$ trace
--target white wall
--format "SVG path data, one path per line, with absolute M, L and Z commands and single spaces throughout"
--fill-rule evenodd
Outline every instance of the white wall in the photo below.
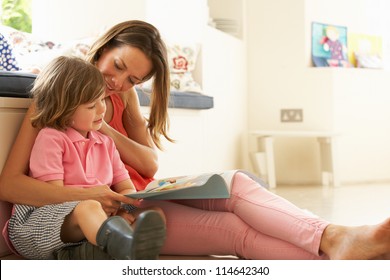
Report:
M 386 25 L 389 12 L 389 4 L 381 0 L 368 1 L 362 0 L 358 1 L 284 0 L 247 0 L 247 20 L 249 111 L 249 129 L 312 130 L 325 129 L 341 131 L 340 149 L 341 177 L 342 182 L 390 180 L 388 146 L 384 143 L 390 141 L 390 133 L 383 125 L 390 121 L 390 115 L 384 107 L 390 87 L 388 71 L 379 70 L 347 69 L 322 69 L 311 67 L 311 22 L 314 21 L 347 26 L 349 31 L 382 35 L 385 41 L 389 34 Z M 295 139 L 286 141 L 279 139 L 276 143 L 276 161 L 277 181 L 281 183 L 316 183 L 320 181 L 318 150 L 316 140 L 304 139 Z M 300 123 L 280 123 L 280 108 L 302 108 L 304 113 L 304 121 Z
M 203 38 L 204 27 L 207 25 L 208 17 L 208 9 L 207 0 L 145 0 L 146 20 L 158 27 L 163 37 L 168 41 L 195 42 L 200 42 Z
M 50 38 L 54 41 L 64 41 L 84 38 L 90 36 L 95 36 L 99 34 L 107 28 L 122 21 L 132 19 L 145 19 L 145 6 L 140 4 L 140 0 L 85 0 L 81 1 L 77 0 L 32 0 L 33 34 L 45 38 Z
M 98 34 L 108 27 L 125 20 L 136 19 L 146 20 L 158 27 L 163 36 L 169 40 L 198 41 L 202 38 L 203 27 L 207 24 L 208 16 L 208 9 L 207 0 L 109 0 L 85 0 L 81 1 L 75 0 L 34 0 L 32 5 L 33 15 L 33 34 L 47 38 L 53 38 L 53 40 L 69 40 L 82 38 Z

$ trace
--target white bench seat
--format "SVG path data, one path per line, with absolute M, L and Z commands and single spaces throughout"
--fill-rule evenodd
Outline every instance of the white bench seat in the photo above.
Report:
M 274 147 L 273 143 L 275 137 L 299 137 L 304 138 L 306 137 L 317 138 L 320 146 L 322 180 L 322 184 L 325 185 L 339 186 L 340 184 L 338 171 L 337 148 L 337 133 L 330 131 L 305 131 L 291 130 L 287 131 L 267 130 L 256 130 L 250 132 L 250 137 L 254 138 L 256 144 L 251 154 L 251 159 L 256 171 L 260 177 L 266 179 L 270 188 L 275 188 L 276 186 L 275 166 L 274 157 Z

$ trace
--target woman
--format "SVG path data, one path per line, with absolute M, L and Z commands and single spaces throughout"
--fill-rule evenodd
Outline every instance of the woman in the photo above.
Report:
M 160 135 L 170 140 L 167 134 L 168 126 L 168 117 L 167 110 L 169 95 L 169 68 L 166 56 L 166 49 L 158 31 L 153 26 L 140 21 L 131 21 L 118 24 L 97 40 L 90 50 L 88 60 L 100 70 L 106 80 L 107 110 L 105 121 L 110 125 L 105 125 L 100 131 L 113 138 L 120 152 L 122 159 L 126 164 L 136 188 L 143 189 L 147 183 L 151 181 L 158 167 L 155 145 L 160 148 Z M 141 115 L 138 97 L 133 87 L 150 79 L 154 77 L 150 116 L 148 121 Z
M 249 259 L 360 259 L 386 258 L 390 252 L 390 219 L 376 226 L 348 227 L 334 225 L 309 215 L 285 200 L 271 193 L 244 175 L 239 173 L 234 179 L 231 198 L 224 200 L 189 200 L 176 203 L 163 201 L 152 203 L 163 209 L 167 225 L 167 238 L 161 254 L 190 255 L 227 254 Z M 168 125 L 167 106 L 169 91 L 168 68 L 165 47 L 157 30 L 149 24 L 139 21 L 128 21 L 114 26 L 92 46 L 89 59 L 103 74 L 106 84 L 106 94 L 107 112 L 105 116 L 106 125 L 100 131 L 113 138 L 124 162 L 129 166 L 130 177 L 137 178 L 134 185 L 141 190 L 157 170 L 157 157 L 155 146 L 159 147 L 159 139 L 161 135 L 169 139 L 167 132 Z M 4 168 L 0 183 L 0 198 L 11 202 L 36 205 L 86 199 L 94 199 L 100 202 L 107 213 L 114 213 L 121 203 L 130 203 L 126 198 L 112 192 L 105 186 L 99 186 L 86 190 L 59 189 L 57 193 L 49 191 L 52 187 L 27 176 L 29 155 L 38 131 L 31 127 L 29 117 L 34 110 L 33 105 L 28 111 L 8 160 Z M 151 112 L 148 122 L 142 117 L 134 85 L 145 81 L 154 76 Z M 35 195 L 30 197 L 31 190 L 35 190 Z M 147 206 L 148 202 L 144 201 L 142 206 Z

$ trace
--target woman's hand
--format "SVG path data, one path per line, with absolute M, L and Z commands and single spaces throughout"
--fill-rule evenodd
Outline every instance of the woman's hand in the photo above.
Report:
M 112 119 L 112 114 L 106 113 L 104 120 L 105 120 L 99 131 L 113 139 L 123 162 L 137 171 L 141 176 L 148 178 L 152 178 L 158 170 L 158 157 L 157 150 L 150 135 L 147 122 L 141 111 L 138 99 L 138 95 L 133 87 L 129 92 L 123 93 L 119 95 L 123 102 L 125 107 L 122 118 L 123 127 L 126 132 L 126 136 L 109 125 Z M 109 99 L 106 103 L 107 105 L 107 112 L 114 109 Z
M 101 127 L 101 128 L 98 130 L 102 133 L 110 137 L 111 137 L 111 135 L 110 128 L 112 131 L 112 128 L 108 125 L 104 119 L 103 119 Z

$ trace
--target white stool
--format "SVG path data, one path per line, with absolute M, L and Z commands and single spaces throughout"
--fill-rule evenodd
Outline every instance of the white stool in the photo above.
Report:
M 259 130 L 250 132 L 250 136 L 256 140 L 256 146 L 254 150 L 251 154 L 251 159 L 256 171 L 262 177 L 266 179 L 270 188 L 275 188 L 276 185 L 274 154 L 274 148 L 273 141 L 274 137 L 312 137 L 317 138 L 320 145 L 321 166 L 322 178 L 322 184 L 325 185 L 339 186 L 340 184 L 338 171 L 337 150 L 336 138 L 337 134 L 329 131 L 275 131 Z

